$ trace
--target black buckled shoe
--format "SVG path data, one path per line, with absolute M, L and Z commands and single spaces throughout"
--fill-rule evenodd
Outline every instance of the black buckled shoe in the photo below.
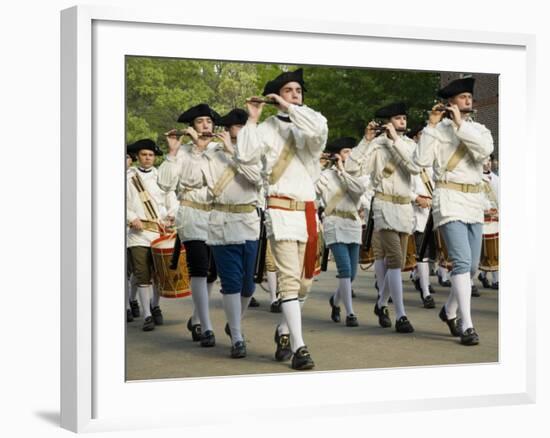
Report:
M 150 331 L 154 330 L 155 326 L 152 316 L 151 316 L 144 318 L 144 321 L 142 329 L 144 331 Z
M 270 312 L 273 313 L 281 313 L 281 304 L 280 300 L 279 300 L 272 302 L 270 306 Z
M 491 285 L 486 276 L 483 276 L 480 272 L 477 277 L 483 287 L 484 288 L 489 289 Z
M 200 341 L 201 348 L 202 347 L 214 347 L 215 345 L 215 336 L 213 331 L 212 330 L 208 330 L 201 334 Z
M 134 319 L 132 314 L 131 309 L 126 309 L 126 322 L 132 322 Z
M 447 314 L 446 313 L 445 307 L 444 305 L 439 313 L 439 318 L 448 325 L 451 335 L 455 337 L 460 337 L 461 335 L 461 331 L 459 327 L 458 326 L 458 321 L 456 317 L 454 318 L 448 318 Z
M 414 332 L 414 329 L 412 325 L 406 316 L 403 316 L 397 320 L 395 326 L 395 328 L 396 332 L 401 333 L 410 333 Z
M 130 300 L 130 306 L 132 314 L 133 317 L 136 318 L 140 316 L 140 309 L 139 304 L 137 300 Z
M 391 326 L 392 324 L 389 315 L 389 311 L 387 306 L 382 306 L 380 309 L 377 304 L 375 302 L 374 313 L 377 317 L 378 316 L 379 325 L 384 328 L 392 327 Z
M 246 351 L 246 345 L 244 341 L 237 341 L 231 348 L 230 357 L 233 358 L 242 358 L 246 357 L 247 352 Z
M 292 352 L 290 346 L 290 334 L 283 334 L 279 335 L 278 330 L 278 326 L 275 331 L 274 339 L 276 344 L 277 344 L 277 348 L 275 354 L 275 359 L 280 362 L 286 361 L 290 359 L 292 355 Z
M 339 306 L 335 306 L 334 303 L 334 298 L 331 294 L 331 296 L 329 299 L 329 303 L 331 307 L 331 319 L 332 321 L 337 323 L 341 321 L 340 312 L 341 311 Z
M 154 321 L 155 325 L 163 325 L 164 322 L 162 312 L 159 306 L 155 306 L 155 307 L 151 309 L 152 316 Z
M 435 308 L 435 302 L 432 296 L 430 295 L 429 294 L 426 298 L 422 297 L 423 307 L 427 309 L 431 309 Z
M 346 321 L 345 323 L 347 327 L 356 327 L 359 325 L 358 322 L 356 315 L 352 314 L 346 316 Z
M 471 296 L 474 297 L 479 297 L 481 296 L 479 290 L 476 285 L 472 285 L 471 288 Z
M 187 323 L 187 328 L 191 333 L 193 342 L 197 342 L 200 341 L 201 335 L 201 325 L 199 324 L 192 325 L 192 319 L 190 317 Z
M 231 338 L 232 338 L 231 330 L 229 325 L 227 322 L 224 328 L 224 330 L 225 334 Z M 244 334 L 242 334 L 243 340 L 244 338 Z
M 260 303 L 253 297 L 252 296 L 250 301 L 249 304 L 248 308 L 249 307 L 259 307 L 260 305 Z
M 479 337 L 474 328 L 469 328 L 464 331 L 460 337 L 460 344 L 468 346 L 475 345 L 479 344 Z
M 499 288 L 499 282 L 495 282 L 491 284 L 491 289 L 498 290 Z
M 306 346 L 302 346 L 293 354 L 292 358 L 291 367 L 296 370 L 307 370 L 312 369 L 315 365 Z
M 445 287 L 451 287 L 451 283 L 450 280 L 447 280 L 443 281 L 441 275 L 440 277 L 439 272 L 437 275 L 440 286 Z

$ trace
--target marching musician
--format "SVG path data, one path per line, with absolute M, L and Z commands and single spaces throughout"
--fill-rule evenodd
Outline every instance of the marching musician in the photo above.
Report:
M 225 132 L 215 135 L 223 141 L 217 146 L 203 151 L 199 148 L 193 149 L 192 158 L 186 165 L 186 185 L 191 188 L 200 188 L 207 185 L 212 201 L 212 210 L 209 217 L 207 243 L 212 252 L 221 281 L 224 311 L 227 319 L 226 332 L 231 338 L 232 345 L 230 358 L 242 358 L 246 356 L 246 346 L 241 329 L 241 321 L 255 291 L 254 272 L 260 227 L 260 219 L 256 210 L 258 203 L 258 188 L 261 182 L 261 163 L 247 164 L 241 163 L 235 153 L 236 148 L 237 134 L 247 121 L 248 115 L 243 109 L 234 109 L 219 119 L 218 125 L 226 127 Z
M 328 130 L 325 117 L 303 104 L 303 94 L 306 90 L 303 78 L 303 69 L 283 73 L 267 83 L 262 94 L 277 107 L 278 113 L 259 124 L 262 109 L 265 103 L 257 103 L 257 98 L 251 98 L 247 103 L 249 119 L 239 134 L 237 153 L 238 161 L 245 163 L 258 163 L 263 159 L 269 184 L 267 191 L 266 230 L 278 274 L 278 289 L 281 300 L 282 319 L 275 332 L 276 351 L 275 358 L 281 362 L 292 358 L 291 368 L 298 370 L 312 369 L 314 364 L 303 338 L 300 301 L 305 299 L 311 286 L 317 255 L 317 219 L 315 203 L 316 196 L 314 183 L 320 175 L 319 159 L 326 142 Z
M 447 107 L 437 103 L 431 110 L 427 126 L 423 131 L 415 156 L 415 161 L 419 166 L 426 167 L 433 166 L 435 186 L 432 209 L 435 228 L 439 228 L 443 235 L 452 264 L 451 281 L 451 292 L 447 301 L 440 311 L 440 318 L 447 323 L 453 336 L 459 336 L 462 345 L 475 345 L 479 343 L 479 337 L 474 328 L 471 317 L 471 273 L 476 271 L 479 263 L 485 200 L 483 191 L 482 166 L 493 150 L 493 140 L 490 131 L 484 126 L 471 120 L 470 114 L 472 110 L 474 78 L 461 78 L 453 81 L 439 91 L 438 96 L 447 100 Z M 461 312 L 461 330 L 456 322 L 457 311 Z M 443 119 L 444 113 L 449 116 Z
M 129 248 L 127 248 L 127 252 L 126 261 L 127 265 L 126 274 L 127 279 L 126 296 L 126 304 L 127 322 L 132 322 L 136 318 L 140 316 L 139 305 L 137 299 L 137 286 L 133 274 L 133 270 L 131 264 L 131 257 Z M 135 159 L 131 154 L 127 153 L 126 156 L 126 172 L 131 167 Z
M 194 309 L 193 316 L 188 320 L 187 327 L 191 332 L 193 341 L 200 341 L 201 347 L 213 347 L 215 343 L 215 336 L 209 314 L 209 297 L 217 275 L 214 260 L 207 245 L 209 216 L 212 208 L 207 186 L 198 188 L 188 185 L 188 179 L 193 168 L 191 164 L 204 159 L 203 155 L 206 150 L 219 146 L 213 140 L 215 124 L 220 116 L 204 102 L 188 109 L 179 116 L 178 122 L 190 125 L 182 132 L 192 139 L 183 145 L 174 130 L 167 132 L 169 150 L 166 159 L 159 168 L 158 183 L 163 190 L 170 192 L 176 191 L 180 203 L 176 217 L 176 225 L 179 237 L 185 248 Z
M 380 293 L 374 310 L 382 327 L 392 327 L 387 305 L 391 294 L 395 308 L 396 316 L 395 330 L 399 333 L 410 333 L 415 330 L 406 315 L 403 301 L 402 268 L 404 264 L 408 238 L 413 230 L 414 215 L 411 200 L 411 175 L 418 174 L 420 168 L 411 160 L 416 144 L 405 135 L 407 123 L 407 109 L 404 103 L 396 102 L 376 110 L 375 117 L 386 121 L 382 127 L 372 120 L 367 126 L 364 137 L 346 161 L 346 171 L 352 172 L 358 169 L 370 176 L 375 191 L 373 205 L 374 230 L 372 242 L 375 259 L 375 271 Z M 376 137 L 377 130 L 382 132 Z
M 362 221 L 358 212 L 363 206 L 363 196 L 366 190 L 369 179 L 367 175 L 353 175 L 344 170 L 344 162 L 358 142 L 353 137 L 343 137 L 335 140 L 326 147 L 325 151 L 332 159 L 333 165 L 322 171 L 321 175 L 316 184 L 316 190 L 324 205 L 323 234 L 326 245 L 330 248 L 337 266 L 339 284 L 336 291 L 330 298 L 329 303 L 331 307 L 331 319 L 335 322 L 340 322 L 340 313 L 339 302 L 342 301 L 346 310 L 346 327 L 358 327 L 358 321 L 352 306 L 352 284 L 357 272 L 360 245 L 362 241 Z
M 138 167 L 130 167 L 127 171 L 127 208 L 126 213 L 128 225 L 127 244 L 129 250 L 133 274 L 137 288 L 137 294 L 141 303 L 144 317 L 143 331 L 152 331 L 156 325 L 163 325 L 163 318 L 159 303 L 159 297 L 154 295 L 152 278 L 153 266 L 151 248 L 151 242 L 159 237 L 165 227 L 172 224 L 174 217 L 166 208 L 166 202 L 167 196 L 157 184 L 157 170 L 153 165 L 156 156 L 162 153 L 159 147 L 150 139 L 142 139 L 128 146 L 128 152 L 137 156 Z
M 426 226 L 432 201 L 429 187 L 433 187 L 432 177 L 433 171 L 429 168 L 421 169 L 419 174 L 413 176 L 412 193 L 413 191 L 414 227 L 414 235 L 417 251 L 421 246 L 424 238 L 430 238 L 428 246 L 432 249 L 435 245 L 433 239 L 428 236 L 423 236 Z M 429 269 L 428 258 L 426 255 L 422 260 L 418 260 L 414 269 L 411 274 L 416 288 L 419 292 L 424 308 L 435 308 L 435 302 L 431 294 L 431 287 L 429 279 Z M 417 144 L 422 134 L 423 125 L 405 134 Z

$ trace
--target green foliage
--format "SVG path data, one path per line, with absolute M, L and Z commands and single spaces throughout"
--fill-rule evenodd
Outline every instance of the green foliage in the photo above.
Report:
M 283 71 L 292 70 L 298 66 L 272 64 L 190 60 L 162 58 L 126 57 L 126 88 L 127 110 L 126 141 L 130 143 L 142 138 L 152 138 L 166 151 L 166 146 L 163 133 L 172 128 L 184 128 L 175 121 L 181 113 L 192 106 L 205 102 L 222 115 L 236 107 L 244 108 L 246 98 L 255 95 L 261 95 L 265 83 Z M 307 90 L 304 103 L 319 111 L 327 118 L 329 126 L 329 139 L 344 136 L 362 137 L 366 123 L 371 120 L 376 109 L 393 101 L 403 100 L 410 106 L 409 117 L 409 128 L 419 123 L 426 117 L 425 111 L 432 107 L 439 82 L 439 73 L 423 72 L 379 70 L 359 68 L 341 68 L 304 66 L 304 74 Z M 276 112 L 274 107 L 267 105 L 262 114 L 263 119 Z

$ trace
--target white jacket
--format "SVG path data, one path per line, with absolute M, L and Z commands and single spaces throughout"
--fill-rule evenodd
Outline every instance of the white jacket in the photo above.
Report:
M 450 182 L 476 185 L 482 183 L 482 164 L 489 156 L 493 150 L 493 141 L 491 133 L 484 125 L 471 121 L 464 121 L 458 130 L 450 119 L 445 119 L 433 127 L 427 126 L 423 131 L 413 160 L 421 167 L 433 167 L 435 183 L 440 182 Z M 477 193 L 467 193 L 445 188 L 436 188 L 434 193 L 433 206 L 434 225 L 436 228 L 446 223 L 457 220 L 466 223 L 484 223 L 483 213 L 485 196 L 483 192 Z M 468 153 L 458 164 L 452 172 L 446 171 L 447 164 L 461 142 L 467 147 Z

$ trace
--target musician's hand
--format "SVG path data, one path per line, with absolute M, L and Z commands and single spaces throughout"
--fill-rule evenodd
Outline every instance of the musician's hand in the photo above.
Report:
M 223 132 L 216 134 L 216 137 L 221 139 L 223 142 L 223 146 L 225 151 L 232 155 L 234 155 L 235 152 L 230 135 L 228 131 L 223 131 Z
M 290 105 L 288 102 L 283 99 L 280 95 L 273 93 L 264 96 L 268 99 L 272 99 L 276 101 L 277 102 L 275 106 L 280 110 L 284 112 L 287 112 Z
M 343 171 L 344 169 L 342 157 L 341 155 L 337 153 L 338 154 L 334 154 L 337 160 L 336 163 L 335 163 L 338 170 Z
M 452 104 L 446 107 L 452 114 L 452 119 L 454 123 L 455 123 L 457 127 L 460 127 L 462 123 L 462 116 L 460 111 L 457 105 L 456 104 Z
M 391 123 L 387 123 L 387 124 L 383 126 L 387 129 L 386 130 L 387 135 L 391 140 L 396 141 L 399 137 L 397 133 L 393 124 Z
M 195 143 L 198 138 L 198 134 L 196 130 L 192 127 L 188 127 L 182 131 L 184 132 L 184 133 L 190 136 L 193 142 Z
M 246 102 L 246 106 L 249 117 L 248 119 L 252 122 L 257 124 L 259 121 L 265 103 L 251 102 L 247 100 Z M 264 98 L 258 96 L 254 96 L 249 99 L 262 99 Z
M 137 231 L 142 231 L 143 229 L 143 224 L 139 218 L 136 218 L 130 222 L 130 228 L 131 228 Z
M 445 112 L 440 110 L 445 108 L 444 107 L 441 103 L 437 103 L 437 104 L 433 106 L 429 115 L 429 119 L 428 122 L 429 126 L 434 127 L 440 122 Z
M 415 200 L 416 203 L 419 207 L 424 208 L 430 208 L 431 206 L 431 200 L 432 199 L 419 196 L 417 196 L 417 198 Z
M 375 128 L 377 127 L 377 123 L 375 121 L 371 121 L 367 126 L 365 129 L 365 132 L 364 136 L 366 141 L 370 142 L 375 138 L 376 134 Z
M 168 145 L 168 155 L 176 155 L 177 151 L 178 151 L 181 144 L 180 138 L 176 135 L 174 134 L 178 131 L 175 129 L 173 129 L 167 132 L 166 140 Z
M 210 137 L 203 137 L 192 127 L 188 127 L 183 131 L 191 137 L 193 142 L 200 151 L 204 151 L 208 145 L 210 143 L 211 139 Z

